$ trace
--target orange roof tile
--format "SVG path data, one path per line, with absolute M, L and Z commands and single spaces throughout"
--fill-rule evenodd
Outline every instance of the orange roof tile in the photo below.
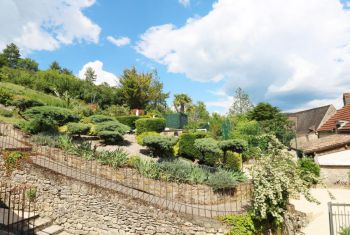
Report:
M 341 120 L 344 121 L 348 121 L 349 123 L 348 122 L 345 126 L 341 127 L 341 131 L 342 130 L 350 129 L 350 109 L 350 104 L 347 105 L 340 109 L 330 118 L 317 130 L 320 131 L 334 131 L 332 130 L 336 129 L 336 125 L 337 121 Z

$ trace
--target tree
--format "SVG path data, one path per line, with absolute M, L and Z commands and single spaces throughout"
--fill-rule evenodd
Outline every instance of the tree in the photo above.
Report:
M 20 55 L 19 48 L 13 43 L 10 44 L 9 43 L 3 51 L 3 55 L 7 66 L 12 68 L 16 68 L 18 64 L 19 58 L 20 60 Z
M 157 106 L 159 104 L 165 104 L 165 99 L 168 98 L 169 93 L 162 93 L 163 85 L 158 79 L 154 72 L 148 73 L 137 73 L 135 66 L 131 69 L 124 70 L 123 74 L 120 79 L 120 94 L 123 101 L 125 103 L 132 109 L 145 109 L 149 105 Z
M 186 94 L 182 93 L 180 94 L 176 94 L 174 95 L 174 99 L 173 103 L 174 107 L 177 112 L 185 113 L 185 107 L 192 103 L 192 99 Z
M 280 112 L 280 111 L 278 107 L 275 107 L 268 103 L 260 102 L 257 106 L 252 109 L 248 116 L 252 119 L 258 121 L 262 121 L 271 120 L 275 118 Z
M 61 69 L 61 73 L 64 74 L 69 75 L 73 75 L 73 72 L 70 70 L 66 68 L 62 68 L 64 69 Z
M 243 114 L 248 112 L 252 110 L 253 106 L 252 102 L 251 102 L 249 97 L 240 87 L 236 90 L 235 94 L 234 101 L 229 111 L 229 113 L 233 115 L 236 114 Z
M 53 61 L 50 66 L 49 69 L 52 70 L 61 71 L 61 67 L 57 61 Z
M 34 72 L 38 71 L 38 63 L 35 61 L 29 58 L 24 58 L 26 59 L 19 59 L 18 63 L 18 67 L 22 69 L 30 71 L 34 71 Z
M 84 74 L 85 78 L 86 81 L 90 83 L 94 83 L 96 81 L 97 77 L 97 76 L 93 68 L 92 67 L 88 67 L 85 72 Z

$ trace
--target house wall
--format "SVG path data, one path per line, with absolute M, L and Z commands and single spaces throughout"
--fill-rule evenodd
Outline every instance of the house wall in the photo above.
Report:
M 321 176 L 323 179 L 323 181 L 325 184 L 330 186 L 336 184 L 344 184 L 349 183 L 349 178 L 350 166 L 320 166 L 321 168 Z
M 334 115 L 336 114 L 337 110 L 333 105 L 331 105 L 323 118 L 321 122 L 317 128 L 319 128 L 330 118 Z

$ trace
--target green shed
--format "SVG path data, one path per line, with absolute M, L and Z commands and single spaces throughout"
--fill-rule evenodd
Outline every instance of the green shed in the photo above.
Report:
M 172 129 L 183 129 L 183 127 L 187 125 L 188 122 L 188 118 L 186 114 L 180 113 L 176 113 L 174 114 L 169 114 L 165 115 L 166 123 L 166 127 Z

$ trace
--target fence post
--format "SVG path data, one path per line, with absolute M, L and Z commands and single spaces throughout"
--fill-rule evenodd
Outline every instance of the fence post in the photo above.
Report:
M 328 202 L 328 207 L 329 219 L 330 235 L 334 235 L 333 220 L 332 204 L 332 202 Z

